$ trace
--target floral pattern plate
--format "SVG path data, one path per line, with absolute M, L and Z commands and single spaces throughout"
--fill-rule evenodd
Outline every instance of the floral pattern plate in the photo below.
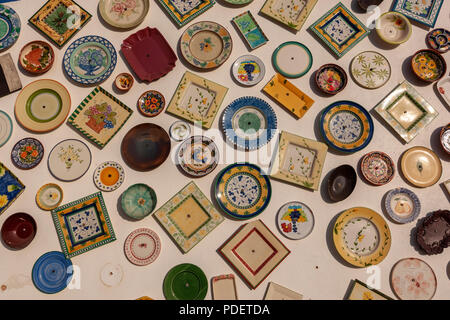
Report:
M 370 51 L 366 51 L 361 53 L 354 57 L 351 63 L 350 68 L 353 78 L 357 84 L 364 88 L 371 89 L 375 89 L 381 87 L 389 81 L 391 74 L 391 67 L 389 62 L 384 56 L 377 52 Z
M 31 169 L 37 166 L 41 161 L 43 157 L 44 153 L 44 148 L 41 142 L 34 138 L 24 138 L 17 142 L 13 148 L 11 154 L 11 160 L 18 168 L 23 169 Z
M 433 49 L 436 50 L 441 53 L 446 53 L 450 48 L 450 32 L 446 29 L 442 28 L 438 28 L 431 31 L 427 34 L 426 39 L 428 46 Z
M 277 127 L 277 118 L 275 112 L 269 104 L 260 98 L 254 97 L 242 97 L 233 101 L 224 111 L 222 119 L 222 127 L 226 136 L 228 141 L 233 145 L 246 150 L 255 150 L 267 144 L 274 137 Z
M 220 172 L 216 179 L 215 188 L 215 195 L 217 202 L 222 210 L 227 214 L 233 218 L 240 219 L 249 219 L 255 217 L 263 212 L 269 204 L 271 198 L 272 192 L 271 184 L 269 179 L 265 172 L 257 166 L 249 163 L 237 163 L 228 166 Z
M 73 181 L 82 177 L 87 171 L 89 169 L 92 157 L 89 149 L 87 145 L 81 141 L 76 139 L 67 139 L 69 140 L 64 140 L 55 145 L 50 152 L 48 159 L 48 167 L 51 174 L 56 178 L 62 181 Z
M 17 40 L 20 34 L 21 28 L 21 23 L 19 15 L 15 11 L 15 10 L 8 6 L 0 4 L 0 26 L 1 24 L 0 33 L 0 51 L 6 50 L 11 47 Z
M 239 83 L 246 86 L 252 86 L 258 83 L 264 78 L 265 74 L 265 66 L 262 60 L 257 57 L 253 55 L 245 55 L 240 57 L 233 63 L 232 68 L 232 74 L 235 80 Z
M 352 265 L 359 267 L 365 267 L 378 264 L 387 256 L 391 245 L 391 235 L 389 227 L 383 218 L 377 213 L 370 209 L 362 207 L 356 207 L 347 210 L 340 214 L 336 221 L 333 230 L 333 239 L 336 249 L 343 259 Z
M 137 26 L 143 21 L 147 14 L 149 10 L 150 5 L 148 0 L 101 0 L 99 3 L 99 11 L 101 16 L 103 20 L 111 26 L 122 29 L 128 29 L 133 28 Z
M 411 60 L 412 69 L 415 75 L 420 79 L 427 82 L 432 82 L 436 81 L 440 79 L 446 74 L 447 68 L 445 60 L 443 56 L 436 51 L 431 49 L 423 49 L 414 54 Z
M 212 172 L 216 167 L 219 161 L 219 151 L 213 140 L 205 136 L 192 136 L 184 141 L 179 148 L 177 154 L 176 162 L 184 172 L 190 176 L 197 177 L 202 177 Z
M 224 27 L 217 23 L 208 21 L 202 21 L 189 26 L 181 36 L 180 45 L 181 53 L 186 61 L 195 67 L 202 69 L 208 69 L 215 68 L 223 64 L 230 56 L 232 49 L 232 39 L 230 34 Z
M 403 14 L 409 18 L 425 25 L 429 27 L 434 27 L 444 0 L 428 0 L 424 1 L 408 0 L 395 0 L 392 10 Z
M 384 206 L 387 212 L 391 218 L 395 221 L 399 223 L 408 223 L 414 221 L 418 217 L 420 213 L 421 207 L 420 201 L 416 194 L 410 190 L 405 188 L 396 188 L 388 192 L 385 197 Z
M 124 93 L 129 91 L 133 85 L 134 83 L 134 79 L 132 75 L 128 73 L 121 73 L 117 76 L 116 77 L 114 83 L 115 87 L 120 91 Z
M 433 298 L 437 288 L 437 280 L 434 272 L 428 264 L 422 260 L 417 258 L 406 258 L 397 262 L 391 270 L 390 280 L 392 288 L 397 297 L 402 300 L 429 300 Z
M 260 12 L 271 18 L 280 22 L 290 28 L 296 30 L 300 30 L 316 4 L 318 0 L 266 0 Z
M 25 185 L 8 169 L 4 165 L 4 164 L 0 162 L 0 215 L 20 196 L 25 189 Z
M 40 188 L 36 194 L 36 202 L 39 207 L 43 210 L 47 211 L 51 211 L 59 206 L 63 199 L 63 191 L 61 187 L 53 183 L 49 183 L 44 185 Z
M 64 69 L 67 75 L 74 81 L 80 84 L 87 85 L 94 85 L 104 81 L 109 77 L 114 70 L 117 62 L 117 54 L 115 48 L 109 41 L 102 37 L 98 36 L 90 35 L 78 39 L 71 44 L 66 51 L 63 60 Z
M 375 289 L 369 287 L 364 283 L 356 279 L 353 282 L 351 290 L 347 298 L 347 300 L 393 300 L 393 299 L 379 291 Z
M 158 257 L 161 251 L 161 243 L 159 237 L 153 230 L 146 228 L 139 228 L 130 233 L 126 239 L 124 244 L 124 248 L 125 254 L 128 260 L 132 263 L 139 266 L 144 266 L 150 264 L 155 261 Z
M 320 120 L 320 127 L 322 135 L 328 145 L 342 152 L 356 152 L 366 147 L 370 142 L 372 138 L 374 130 L 374 125 L 370 114 L 360 105 L 351 101 L 338 101 L 333 103 L 323 110 Z
M 275 70 L 284 76 L 290 78 L 298 78 L 306 74 L 311 68 L 313 61 L 313 57 L 310 51 L 304 44 L 297 42 L 293 41 L 289 41 L 284 43 L 277 47 L 273 53 L 272 58 L 272 62 L 275 68 Z
M 430 149 L 421 146 L 417 146 L 409 149 L 402 155 L 400 160 L 401 170 L 405 179 L 415 186 L 423 188 L 433 185 L 439 181 L 443 170 L 441 161 L 437 155 Z
M 170 15 L 178 27 L 182 27 L 204 12 L 209 9 L 215 4 L 215 0 L 192 0 L 188 1 L 182 0 L 158 0 L 163 7 Z
M 7 143 L 11 136 L 13 130 L 13 126 L 12 121 L 8 114 L 0 109 L 0 147 Z
M 22 68 L 27 71 L 33 74 L 42 74 L 46 72 L 51 68 L 53 64 L 55 59 L 55 55 L 51 45 L 43 41 L 32 41 L 24 46 L 21 51 L 19 55 L 19 61 Z
M 393 179 L 395 172 L 395 166 L 393 160 L 386 154 L 382 152 L 378 151 L 374 151 L 367 154 L 362 157 L 360 166 L 362 174 L 367 181 L 374 185 L 380 186 L 389 183 Z
M 150 90 L 143 93 L 138 100 L 138 109 L 143 116 L 150 117 L 154 117 L 160 114 L 164 110 L 166 103 L 163 94 L 154 90 Z
M 314 227 L 314 218 L 313 214 L 311 210 L 308 206 L 301 202 L 297 201 L 293 201 L 285 204 L 279 210 L 277 216 L 277 222 L 280 233 L 284 236 L 290 239 L 295 240 L 299 240 L 304 238 L 308 236 L 312 231 Z
M 321 91 L 325 93 L 334 95 L 341 91 L 346 87 L 347 83 L 347 75 L 344 69 L 337 65 L 333 64 L 326 64 L 319 68 L 316 72 L 315 81 L 318 87 Z
M 382 14 L 376 21 L 376 31 L 378 35 L 382 40 L 391 45 L 398 45 L 408 41 L 410 39 L 412 32 L 412 26 L 407 17 L 400 13 L 396 12 L 389 11 Z
M 121 207 L 124 213 L 129 217 L 135 220 L 140 220 L 152 213 L 156 206 L 157 202 L 157 197 L 155 191 L 149 186 L 145 184 L 139 183 L 131 186 L 122 194 L 121 199 Z
M 94 172 L 93 178 L 95 183 L 96 187 L 102 191 L 113 191 L 120 187 L 124 180 L 125 174 L 124 170 L 121 165 L 116 162 L 112 161 L 108 161 L 99 165 Z

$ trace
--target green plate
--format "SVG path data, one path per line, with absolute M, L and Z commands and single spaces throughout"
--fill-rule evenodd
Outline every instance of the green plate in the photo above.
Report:
M 198 267 L 192 264 L 187 263 L 181 264 L 174 267 L 168 272 L 164 280 L 163 287 L 164 294 L 167 300 L 204 300 L 208 290 L 208 281 L 203 271 Z

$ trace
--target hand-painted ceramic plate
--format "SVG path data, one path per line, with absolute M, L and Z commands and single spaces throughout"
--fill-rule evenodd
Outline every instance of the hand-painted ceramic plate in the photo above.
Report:
M 24 138 L 16 143 L 12 150 L 11 155 L 11 160 L 18 168 L 23 169 L 31 169 L 37 166 L 41 161 L 43 157 L 44 153 L 44 148 L 40 141 L 34 138 Z
M 353 265 L 359 267 L 365 267 L 378 264 L 385 258 L 389 251 L 391 244 L 391 235 L 389 227 L 383 218 L 377 213 L 370 209 L 362 207 L 355 207 L 347 210 L 340 214 L 333 228 L 333 241 L 338 252 L 344 260 Z
M 450 123 L 445 126 L 442 127 L 440 135 L 440 142 L 443 149 L 449 154 L 450 154 Z
M 42 255 L 35 263 L 32 270 L 32 279 L 34 284 L 37 289 L 44 293 L 51 294 L 57 293 L 65 289 L 72 278 L 73 272 L 72 263 L 70 259 L 66 259 L 63 253 L 55 251 L 49 252 Z
M 397 297 L 402 300 L 429 300 L 433 298 L 437 288 L 437 282 L 435 274 L 431 267 L 425 261 L 415 258 L 407 258 L 399 261 L 395 264 L 391 271 L 390 280 L 392 288 Z
M 309 71 L 311 67 L 313 62 L 313 58 L 311 52 L 306 46 L 301 43 L 293 41 L 289 41 L 282 44 L 275 50 L 272 56 L 272 62 L 277 72 L 288 78 L 298 78 L 304 75 Z
M 121 206 L 124 213 L 131 218 L 136 220 L 140 220 L 152 213 L 156 206 L 157 200 L 156 194 L 154 190 L 150 187 L 148 185 L 139 183 L 131 186 L 122 194 L 121 199 Z
M 417 146 L 407 150 L 401 157 L 401 170 L 405 178 L 412 184 L 417 187 L 428 187 L 438 182 L 442 174 L 442 163 L 436 154 L 430 149 L 421 146 Z
M 321 115 L 320 126 L 323 137 L 328 145 L 342 152 L 356 152 L 366 147 L 370 142 L 373 136 L 374 126 L 371 116 L 362 106 L 354 102 L 348 101 L 338 101 L 325 108 Z
M 167 300 L 203 300 L 206 296 L 208 289 L 208 281 L 203 271 L 198 267 L 192 264 L 184 263 L 186 264 L 181 264 L 174 267 L 168 272 L 164 280 L 163 287 L 164 295 Z
M 413 72 L 418 78 L 424 81 L 428 82 L 432 82 L 436 81 L 440 79 L 446 74 L 447 68 L 445 60 L 443 56 L 438 52 L 434 50 L 430 49 L 424 49 L 420 50 L 414 54 L 411 60 L 411 64 Z
M 437 84 L 437 88 L 439 93 L 446 103 L 449 108 L 450 106 L 450 76 L 447 76 L 439 81 Z
M 354 57 L 351 63 L 350 68 L 352 76 L 356 83 L 360 86 L 367 89 L 374 89 L 379 88 L 386 84 L 390 78 L 391 74 L 391 67 L 389 61 L 381 54 L 377 52 L 371 51 L 367 51 L 361 53 Z
M 447 30 L 443 28 L 438 28 L 433 30 L 427 34 L 426 41 L 430 48 L 436 50 L 441 53 L 446 53 L 450 48 L 450 32 Z
M 70 112 L 71 104 L 70 95 L 68 91 L 63 85 L 56 81 L 48 79 L 41 79 L 33 82 L 24 87 L 17 97 L 15 105 L 15 115 L 17 120 L 24 128 L 33 132 L 48 132 L 53 130 L 60 126 L 65 120 Z
M 278 227 L 282 235 L 290 239 L 297 240 L 303 239 L 309 235 L 312 231 L 314 227 L 314 217 L 312 212 L 310 208 L 303 203 L 298 201 L 295 201 L 284 204 L 279 210 L 277 216 Z
M 48 167 L 51 174 L 56 178 L 62 181 L 73 181 L 79 179 L 86 173 L 90 166 L 92 157 L 89 149 L 87 145 L 81 141 L 76 139 L 68 139 L 60 142 L 54 146 L 49 155 L 48 160 Z
M 347 75 L 344 69 L 337 65 L 333 64 L 327 64 L 322 66 L 317 70 L 315 78 L 316 84 L 321 91 L 328 94 L 336 94 L 341 91 L 346 87 L 347 83 Z
M 405 42 L 409 40 L 412 33 L 412 26 L 409 20 L 406 16 L 402 14 L 397 12 L 390 11 L 382 14 L 376 21 L 376 32 L 381 39 L 387 43 L 394 45 L 398 45 Z
M 201 21 L 188 27 L 181 37 L 180 44 L 180 50 L 185 60 L 193 66 L 202 69 L 208 69 L 215 68 L 223 64 L 230 56 L 232 49 L 232 39 L 228 31 L 222 26 L 217 23 L 208 21 Z
M 0 111 L 0 147 L 7 143 L 11 136 L 13 129 L 12 121 L 8 114 L 1 110 Z
M 116 78 L 114 83 L 117 89 L 122 92 L 127 92 L 130 90 L 134 83 L 134 79 L 132 75 L 128 73 L 120 73 Z
M 44 185 L 40 188 L 36 194 L 36 202 L 40 209 L 47 211 L 50 211 L 58 207 L 62 201 L 63 197 L 63 191 L 61 187 L 53 183 L 49 183 Z
M 257 57 L 253 55 L 245 55 L 240 57 L 233 63 L 232 68 L 232 74 L 235 80 L 239 83 L 246 86 L 252 86 L 258 83 L 264 78 L 265 74 L 265 66 L 262 60 Z
M 21 23 L 19 15 L 11 7 L 1 4 L 0 5 L 0 51 L 6 50 L 12 46 L 17 40 L 19 36 L 21 29 Z
M 184 141 L 180 146 L 177 153 L 177 163 L 184 172 L 189 175 L 195 177 L 202 177 L 212 172 L 216 167 L 219 161 L 219 151 L 213 140 L 205 136 L 192 136 Z
M 277 128 L 277 118 L 275 112 L 269 104 L 260 98 L 254 97 L 242 97 L 233 101 L 224 111 L 222 121 L 222 127 L 229 142 L 238 147 L 248 150 L 252 150 L 257 149 L 267 144 L 273 137 Z
M 254 0 L 223 0 L 226 2 L 233 5 L 243 5 L 251 3 Z
M 80 84 L 87 85 L 94 85 L 104 81 L 109 77 L 114 70 L 117 62 L 117 54 L 113 45 L 107 40 L 99 36 L 90 35 L 78 39 L 71 44 L 66 51 L 63 60 L 64 69 L 67 75 L 74 81 Z
M 348 165 L 342 165 L 332 170 L 330 174 L 328 180 L 328 192 L 329 196 L 332 201 L 341 201 L 347 198 L 352 193 L 355 188 L 357 181 L 357 175 L 355 170 L 352 166 Z
M 146 228 L 140 228 L 135 230 L 129 234 L 125 241 L 124 248 L 125 254 L 128 260 L 132 263 L 139 266 L 144 266 L 149 264 L 155 261 L 159 255 L 161 250 L 161 244 L 160 240 L 158 236 L 153 230 Z
M 397 188 L 389 191 L 386 195 L 384 203 L 385 208 L 390 217 L 395 221 L 399 223 L 408 223 L 414 221 L 418 216 L 420 214 L 421 206 L 419 199 L 415 193 L 408 189 L 404 188 Z
M 395 172 L 395 166 L 393 160 L 386 154 L 382 152 L 378 151 L 374 151 L 367 154 L 362 157 L 360 165 L 361 171 L 363 175 L 366 180 L 374 185 L 378 186 L 386 184 L 392 180 L 394 176 Z
M 114 0 L 100 0 L 99 5 L 99 11 L 102 18 L 105 22 L 114 27 L 122 29 L 129 29 L 133 28 L 137 26 L 143 21 L 147 14 L 149 10 L 149 0 L 134 0 L 130 1 Z
M 32 41 L 24 46 L 21 51 L 19 55 L 19 62 L 22 68 L 27 71 L 33 74 L 42 74 L 46 72 L 51 68 L 53 64 L 55 59 L 55 55 L 53 50 L 51 46 L 47 42 L 41 41 Z
M 268 175 L 257 166 L 249 163 L 240 164 L 236 163 L 228 166 L 220 172 L 216 179 L 215 188 L 215 195 L 217 202 L 222 210 L 233 218 L 242 219 L 249 219 L 255 217 L 264 211 L 270 202 L 272 190 L 270 181 Z
M 103 191 L 113 191 L 120 187 L 124 180 L 125 174 L 124 170 L 121 165 L 116 162 L 112 161 L 108 161 L 99 165 L 94 172 L 93 178 L 95 184 L 97 188 Z
M 175 140 L 176 141 L 182 141 L 186 139 L 190 134 L 191 133 L 191 129 L 188 123 L 184 121 L 180 120 L 175 122 L 171 125 L 169 130 L 171 138 Z
M 119 285 L 122 280 L 123 276 L 123 270 L 120 264 L 115 265 L 111 263 L 107 263 L 102 269 L 100 274 L 100 278 L 103 284 L 108 287 L 114 287 L 118 285 Z
M 138 109 L 143 116 L 150 117 L 154 117 L 160 114 L 164 109 L 166 104 L 164 96 L 159 92 L 154 90 L 150 90 L 143 93 L 138 100 Z

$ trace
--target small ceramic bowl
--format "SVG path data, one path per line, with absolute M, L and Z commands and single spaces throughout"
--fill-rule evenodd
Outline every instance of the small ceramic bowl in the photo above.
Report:
M 407 17 L 402 14 L 395 12 L 390 11 L 383 14 L 376 20 L 376 31 L 379 37 L 384 41 L 391 44 L 397 45 L 408 41 L 411 35 L 412 31 L 412 26 Z
M 376 6 L 380 5 L 383 1 L 384 0 L 357 0 L 358 5 L 362 8 L 360 9 L 366 10 L 371 6 Z
M 390 182 L 393 178 L 395 174 L 395 166 L 393 160 L 386 154 L 377 150 L 372 152 L 368 153 L 362 157 L 360 165 L 361 172 L 365 179 L 372 184 L 378 186 L 384 185 Z
M 450 48 L 450 32 L 447 30 L 443 28 L 438 28 L 429 32 L 426 37 L 426 42 L 430 48 L 436 50 L 441 53 L 446 53 Z
M 449 154 L 450 154 L 450 123 L 443 127 L 442 127 L 440 135 L 440 142 L 443 149 Z
M 130 90 L 134 83 L 134 79 L 132 75 L 128 73 L 120 73 L 116 78 L 114 83 L 117 89 L 122 92 L 126 92 Z
M 331 200 L 336 202 L 341 201 L 347 198 L 353 191 L 356 185 L 357 179 L 357 175 L 355 170 L 352 166 L 348 165 L 342 165 L 332 170 L 330 174 L 328 180 L 328 193 Z
M 25 45 L 21 50 L 19 57 L 19 62 L 22 68 L 30 73 L 35 74 L 42 74 L 48 71 L 52 66 L 54 62 L 55 58 L 54 52 L 51 46 L 47 42 L 41 41 L 32 41 Z
M 322 66 L 318 69 L 316 73 L 315 80 L 317 86 L 322 92 L 333 95 L 342 91 L 346 87 L 348 79 L 347 75 L 344 69 L 337 65 L 333 64 L 327 64 Z
M 441 54 L 437 51 L 432 49 L 424 49 L 420 50 L 414 54 L 411 60 L 411 66 L 414 74 L 420 79 L 426 82 L 434 82 L 441 79 L 445 75 L 447 70 L 447 66 L 445 60 Z
M 37 227 L 35 221 L 31 215 L 24 213 L 17 213 L 8 217 L 3 224 L 1 230 L 1 234 L 4 244 L 8 247 L 16 250 L 23 249 L 31 243 L 35 236 Z

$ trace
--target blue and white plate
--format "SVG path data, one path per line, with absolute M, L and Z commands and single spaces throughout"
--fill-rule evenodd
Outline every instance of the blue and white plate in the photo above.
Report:
M 78 39 L 69 46 L 64 55 L 63 64 L 65 71 L 72 80 L 83 85 L 93 85 L 102 82 L 108 78 L 114 70 L 117 62 L 117 54 L 113 45 L 107 40 L 99 36 L 90 35 Z
M 248 150 L 252 150 L 257 149 L 267 144 L 274 137 L 277 127 L 277 118 L 275 112 L 269 104 L 260 98 L 254 97 L 242 97 L 235 100 L 225 109 L 222 120 L 222 127 L 229 142 L 238 147 Z
M 389 191 L 386 195 L 384 205 L 387 212 L 391 218 L 395 221 L 399 223 L 408 223 L 414 221 L 418 216 L 420 214 L 421 206 L 419 199 L 415 193 L 408 189 L 404 188 L 397 188 Z
M 17 40 L 19 36 L 21 29 L 21 22 L 18 14 L 11 8 L 5 5 L 0 4 L 0 51 L 6 50 L 12 46 Z
M 53 294 L 61 291 L 66 288 L 72 277 L 73 271 L 72 263 L 70 259 L 66 259 L 63 253 L 55 251 L 49 252 L 42 255 L 35 263 L 32 270 L 32 279 L 36 288 L 42 292 L 49 294 Z

